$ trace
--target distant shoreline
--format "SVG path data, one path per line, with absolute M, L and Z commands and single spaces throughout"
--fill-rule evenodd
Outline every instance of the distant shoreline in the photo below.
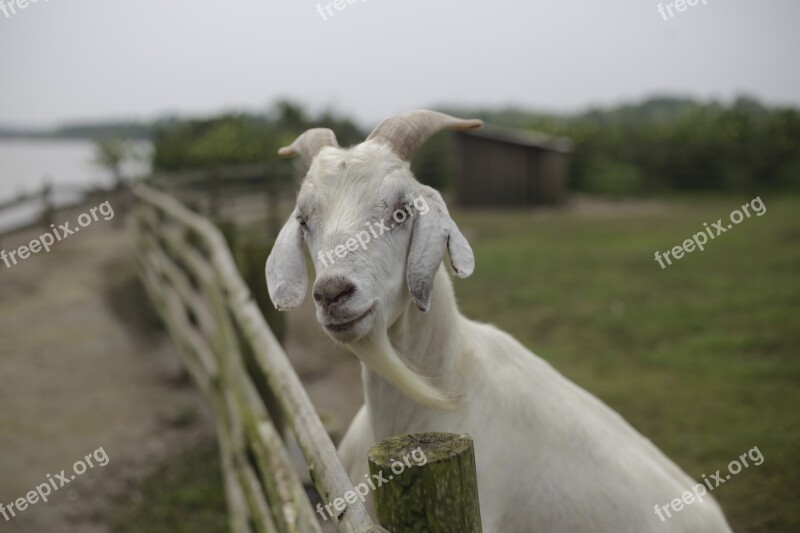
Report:
M 52 132 L 16 132 L 0 131 L 0 140 L 15 140 L 32 141 L 43 140 L 62 141 L 66 140 L 87 141 L 93 141 L 102 138 L 123 138 L 138 141 L 145 141 L 152 142 L 152 136 L 148 135 L 117 135 L 111 132 L 92 134 L 82 133 L 80 134 Z
M 60 140 L 64 139 L 85 140 L 91 141 L 103 138 L 120 138 L 134 140 L 143 140 L 152 141 L 155 133 L 155 124 L 121 120 L 120 121 L 78 122 L 52 126 L 43 126 L 39 127 L 31 125 L 8 123 L 0 123 L 0 139 L 15 139 L 26 140 L 49 139 Z
M 0 135 L 0 204 L 11 202 L 21 195 L 36 193 L 47 183 L 51 184 L 53 193 L 52 200 L 56 208 L 74 203 L 84 190 L 107 189 L 113 186 L 113 178 L 108 170 L 94 163 L 95 144 L 94 140 L 76 137 L 54 136 L 20 136 Z M 0 210 L 0 233 L 33 221 L 38 217 L 42 209 L 41 201 L 32 200 L 20 205 L 12 205 Z M 123 173 L 126 177 L 146 175 L 150 172 L 149 160 L 128 161 L 124 166 Z M 132 140 L 131 144 L 140 146 L 143 153 L 148 151 L 153 144 L 149 140 Z

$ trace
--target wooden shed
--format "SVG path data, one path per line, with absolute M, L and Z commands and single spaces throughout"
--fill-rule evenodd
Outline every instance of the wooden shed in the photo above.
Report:
M 566 199 L 569 155 L 573 145 L 569 139 L 554 137 L 541 133 L 490 126 L 486 126 L 479 130 L 456 134 L 457 158 L 455 181 L 456 202 L 463 206 L 513 206 L 552 205 L 561 203 Z

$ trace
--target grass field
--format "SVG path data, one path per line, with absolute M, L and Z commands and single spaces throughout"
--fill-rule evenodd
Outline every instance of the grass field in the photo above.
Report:
M 148 478 L 141 486 L 139 497 L 134 499 L 127 498 L 121 503 L 113 521 L 112 530 L 118 533 L 225 533 L 229 531 L 226 504 L 219 459 L 219 453 L 216 446 L 207 446 L 189 452 L 172 461 Z
M 762 196 L 767 212 L 750 218 L 708 243 L 704 252 L 694 251 L 663 270 L 654 259 L 654 251 L 672 248 L 720 218 L 724 219 L 749 198 L 677 199 L 663 203 L 558 212 L 453 212 L 476 252 L 476 272 L 471 279 L 454 282 L 463 312 L 472 318 L 493 323 L 508 331 L 568 377 L 604 400 L 694 477 L 727 471 L 727 464 L 756 445 L 765 457 L 763 464 L 747 468 L 713 491 L 736 531 L 800 531 L 800 352 L 800 199 Z
M 765 459 L 761 466 L 750 466 L 713 491 L 736 532 L 800 531 L 800 426 L 797 419 L 800 412 L 800 282 L 800 198 L 763 197 L 767 213 L 747 220 L 662 271 L 654 259 L 654 251 L 672 248 L 741 205 L 750 198 L 684 199 L 549 211 L 452 211 L 476 251 L 476 270 L 472 278 L 454 282 L 463 312 L 472 318 L 493 323 L 508 331 L 567 376 L 611 405 L 695 478 L 727 470 L 728 463 L 757 445 Z M 121 531 L 189 531 L 179 517 L 193 515 L 211 531 L 225 529 L 219 518 L 202 513 L 204 497 L 220 515 L 223 502 L 213 453 L 188 457 L 190 467 L 160 474 L 145 489 L 142 503 L 125 515 L 125 523 L 139 525 Z

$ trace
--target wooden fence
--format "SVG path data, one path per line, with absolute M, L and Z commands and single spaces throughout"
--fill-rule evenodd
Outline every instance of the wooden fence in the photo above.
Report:
M 279 432 L 283 420 L 293 432 L 305 458 L 314 485 L 324 502 L 347 501 L 346 511 L 339 510 L 333 519 L 339 532 L 389 532 L 371 521 L 361 500 L 345 496 L 354 493 L 354 485 L 348 477 L 332 443 L 281 346 L 266 323 L 262 313 L 238 270 L 222 232 L 208 219 L 188 209 L 172 197 L 145 184 L 134 187 L 136 199 L 137 253 L 143 284 L 177 344 L 185 366 L 211 402 L 215 416 L 232 533 L 321 533 L 320 525 Z M 369 453 L 370 470 L 389 469 L 402 450 L 422 446 L 430 460 L 403 474 L 404 480 L 375 490 L 378 514 L 385 525 L 396 532 L 415 531 L 480 533 L 481 527 L 472 440 L 466 435 L 436 434 L 406 435 L 376 444 Z
M 284 166 L 276 167 L 268 165 L 237 165 L 185 171 L 165 174 L 155 174 L 146 180 L 149 184 L 197 207 L 214 220 L 223 218 L 224 200 L 239 197 L 263 197 L 264 205 L 269 215 L 277 212 L 278 204 L 282 193 L 294 187 L 293 172 Z M 268 222 L 269 229 L 276 234 L 280 227 L 274 227 L 277 222 L 271 218 Z
M 124 188 L 116 189 L 89 188 L 73 184 L 53 184 L 46 179 L 39 189 L 29 192 L 22 192 L 11 198 L 0 200 L 0 216 L 9 211 L 13 211 L 24 206 L 33 206 L 30 216 L 18 220 L 14 223 L 3 225 L 0 229 L 0 240 L 5 235 L 41 226 L 46 229 L 53 223 L 56 212 L 76 208 L 95 198 L 113 198 L 117 212 L 116 223 L 119 223 L 126 213 L 126 205 Z M 62 200 L 66 195 L 72 201 L 66 202 Z
M 320 420 L 282 348 L 270 330 L 237 269 L 223 236 L 209 220 L 190 211 L 170 196 L 140 184 L 133 189 L 137 198 L 138 256 L 143 283 L 177 344 L 184 363 L 198 385 L 209 397 L 215 413 L 232 532 L 287 532 L 310 533 L 321 531 L 317 518 L 269 411 L 245 367 L 243 353 L 250 352 L 276 401 L 277 415 L 286 421 L 297 439 L 319 494 L 326 501 L 352 490 L 352 485 Z M 349 505 L 337 527 L 340 532 L 386 532 L 371 521 L 363 504 L 358 501 Z
M 40 211 L 37 218 L 33 220 L 24 220 L 19 222 L 15 225 L 3 228 L 3 233 L 10 233 L 39 225 L 48 226 L 52 221 L 52 216 L 55 209 L 53 199 L 53 186 L 48 182 L 44 182 L 39 190 L 28 193 L 19 193 L 16 197 L 6 200 L 0 201 L 0 213 L 18 208 L 25 205 L 38 205 Z

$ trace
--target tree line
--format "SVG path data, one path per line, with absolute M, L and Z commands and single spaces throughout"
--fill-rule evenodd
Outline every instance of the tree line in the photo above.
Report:
M 479 117 L 496 124 L 539 131 L 571 138 L 575 144 L 571 160 L 571 188 L 595 193 L 643 195 L 674 191 L 750 191 L 769 189 L 800 189 L 800 112 L 793 108 L 767 108 L 752 98 L 740 97 L 729 105 L 674 98 L 652 98 L 640 103 L 605 109 L 596 109 L 570 116 L 536 114 L 514 109 L 478 112 Z
M 487 109 L 441 108 L 446 112 L 459 116 L 483 118 L 489 124 L 537 131 L 570 138 L 575 144 L 570 160 L 570 186 L 573 190 L 614 195 L 650 195 L 673 191 L 762 191 L 766 189 L 800 189 L 800 111 L 793 108 L 769 108 L 751 98 L 741 97 L 729 104 L 663 97 L 637 103 L 567 115 L 543 114 L 517 108 Z M 328 112 L 312 115 L 295 102 L 281 101 L 262 114 L 227 114 L 205 119 L 164 119 L 151 124 L 154 170 L 171 171 L 242 164 L 278 165 L 277 148 L 290 143 L 300 132 L 313 127 L 329 127 L 335 131 L 341 145 L 346 146 L 361 142 L 368 132 L 360 128 L 354 120 Z M 440 135 L 434 137 L 417 155 L 412 167 L 421 181 L 444 190 L 452 187 L 455 179 L 455 149 L 452 136 Z

